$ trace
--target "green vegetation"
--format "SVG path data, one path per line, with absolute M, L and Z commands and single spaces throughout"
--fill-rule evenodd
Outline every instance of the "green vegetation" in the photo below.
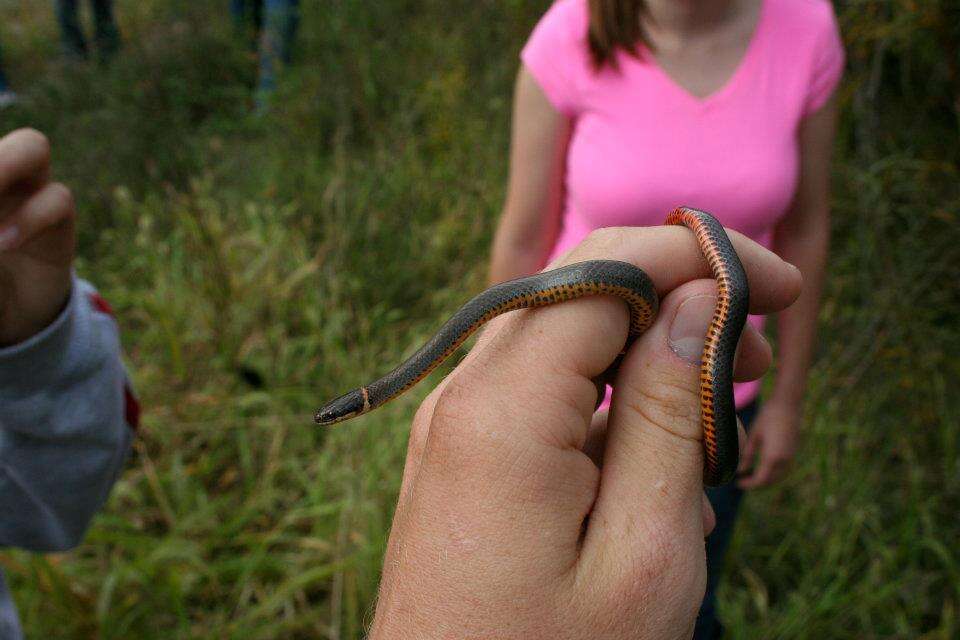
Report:
M 45 557 L 7 550 L 1 554 L 30 638 L 359 637 L 369 619 L 404 453 L 407 421 L 431 384 L 369 418 L 328 433 L 311 426 L 315 404 L 372 376 L 418 343 L 470 292 L 482 288 L 487 247 L 503 194 L 515 55 L 546 3 L 409 0 L 305 3 L 297 66 L 288 73 L 270 115 L 250 116 L 254 61 L 233 36 L 223 3 L 121 0 L 117 5 L 126 48 L 110 68 L 65 65 L 58 60 L 55 26 L 48 2 L 0 6 L 3 48 L 10 74 L 27 101 L 0 114 L 2 129 L 33 125 L 53 138 L 57 176 L 75 189 L 82 217 L 80 273 L 97 283 L 121 316 L 128 359 L 146 413 L 134 457 L 83 545 L 73 553 Z M 950 387 L 960 380 L 960 187 L 958 123 L 960 16 L 949 14 L 947 1 L 847 0 L 839 3 L 850 58 L 836 171 L 835 235 L 819 357 L 813 376 L 805 441 L 796 469 L 786 484 L 751 496 L 739 528 L 720 605 L 733 638 L 957 638 L 960 634 L 960 396 Z M 254 389 L 237 374 L 241 368 L 257 371 L 265 385 Z

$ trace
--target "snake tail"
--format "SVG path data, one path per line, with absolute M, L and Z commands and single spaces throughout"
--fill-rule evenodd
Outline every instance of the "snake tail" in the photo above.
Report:
M 687 207 L 678 207 L 668 217 L 666 223 L 686 226 L 693 231 L 717 283 L 717 302 L 712 320 L 709 326 L 701 359 L 700 384 L 700 403 L 704 454 L 704 483 L 709 486 L 719 486 L 732 480 L 739 464 L 739 443 L 733 381 L 734 358 L 739 339 L 746 322 L 749 305 L 749 290 L 745 271 L 733 246 L 721 224 L 711 215 L 703 211 Z

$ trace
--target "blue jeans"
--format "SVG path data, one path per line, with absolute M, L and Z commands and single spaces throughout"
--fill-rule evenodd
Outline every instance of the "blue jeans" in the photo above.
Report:
M 4 92 L 9 90 L 9 83 L 3 68 L 2 53 L 0 53 L 0 92 Z
M 716 590 L 720 581 L 726 552 L 733 532 L 735 519 L 744 493 L 733 482 L 721 487 L 707 488 L 706 493 L 716 515 L 716 526 L 706 541 L 707 567 L 708 576 L 706 590 L 695 627 L 694 640 L 711 640 L 722 637 L 723 627 L 716 618 L 715 601 Z M 754 402 L 737 412 L 747 431 L 758 410 L 758 403 Z
M 88 47 L 78 19 L 79 0 L 56 0 L 56 11 L 61 30 L 62 46 L 65 54 L 71 57 L 82 59 L 88 56 Z M 112 0 L 90 0 L 94 20 L 95 40 L 98 56 L 104 61 L 116 53 L 120 44 L 120 36 L 114 18 Z
M 237 26 L 242 29 L 247 28 L 248 24 L 253 26 L 254 30 L 258 33 L 262 27 L 262 0 L 230 0 L 230 12 Z
M 276 87 L 276 78 L 278 67 L 282 64 L 289 64 L 292 56 L 292 46 L 299 23 L 299 0 L 231 0 L 230 9 L 235 21 L 242 27 L 246 27 L 247 23 L 252 23 L 255 33 L 259 35 L 259 75 L 257 93 L 259 102 L 273 93 Z

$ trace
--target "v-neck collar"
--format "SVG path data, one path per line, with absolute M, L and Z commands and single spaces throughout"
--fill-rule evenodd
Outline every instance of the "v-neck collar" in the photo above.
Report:
M 663 68 L 650 49 L 644 44 L 640 45 L 642 63 L 647 64 L 673 92 L 679 95 L 681 99 L 698 107 L 704 108 L 720 101 L 735 90 L 749 70 L 758 54 L 759 44 L 763 37 L 767 20 L 769 0 L 760 0 L 757 20 L 746 49 L 734 70 L 724 83 L 709 94 L 701 98 L 693 94 L 676 80 Z

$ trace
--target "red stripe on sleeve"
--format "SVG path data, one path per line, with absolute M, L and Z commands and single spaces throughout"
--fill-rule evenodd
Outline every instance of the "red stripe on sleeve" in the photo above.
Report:
M 110 316 L 114 316 L 114 312 L 108 302 L 98 293 L 92 291 L 88 296 L 89 301 L 93 308 L 102 313 Z
M 130 428 L 134 431 L 138 430 L 140 424 L 141 408 L 139 402 L 129 386 L 130 385 L 124 385 L 124 402 L 125 420 Z M 95 310 L 106 315 L 113 317 L 114 313 L 112 308 L 106 300 L 97 292 L 92 292 L 88 294 L 88 301 Z

